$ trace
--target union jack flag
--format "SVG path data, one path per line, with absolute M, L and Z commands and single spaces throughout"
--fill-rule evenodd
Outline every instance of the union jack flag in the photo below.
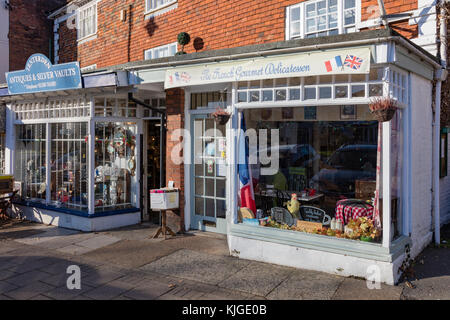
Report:
M 352 55 L 347 55 L 344 62 L 344 66 L 346 66 L 353 69 L 358 70 L 363 62 L 363 59 L 360 58 Z

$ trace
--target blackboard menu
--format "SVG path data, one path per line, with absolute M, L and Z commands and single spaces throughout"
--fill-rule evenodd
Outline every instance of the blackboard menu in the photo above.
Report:
M 324 224 L 329 224 L 331 219 L 329 215 L 328 214 L 327 216 L 325 211 L 319 208 L 310 206 L 301 206 L 300 209 L 300 215 L 301 219 L 305 221 L 316 222 Z

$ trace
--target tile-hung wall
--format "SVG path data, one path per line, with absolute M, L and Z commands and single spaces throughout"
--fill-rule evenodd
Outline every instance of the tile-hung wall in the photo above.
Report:
M 225 1 L 218 6 L 215 2 L 208 2 L 201 0 L 189 0 L 156 1 L 146 0 L 117 2 L 110 0 L 102 0 L 97 3 L 96 20 L 96 32 L 86 39 L 78 42 L 76 28 L 70 28 L 71 19 L 59 18 L 55 22 L 54 28 L 57 32 L 58 39 L 55 47 L 59 47 L 55 55 L 59 57 L 59 63 L 78 60 L 82 67 L 96 64 L 98 68 L 134 61 L 144 60 L 149 49 L 165 46 L 176 42 L 178 33 L 184 31 L 190 33 L 191 41 L 183 50 L 188 53 L 280 41 L 292 38 L 284 26 L 303 15 L 305 23 L 297 27 L 304 30 L 299 37 L 309 37 L 321 34 L 323 28 L 332 33 L 336 32 L 335 23 L 333 19 L 337 19 L 338 33 L 351 32 L 372 27 L 364 22 L 372 19 L 376 3 L 358 0 L 311 0 L 307 1 L 291 0 L 250 0 L 239 3 L 239 10 L 236 10 L 236 3 L 232 1 Z M 388 14 L 415 11 L 418 7 L 417 0 L 384 0 Z M 393 28 L 408 38 L 416 38 L 419 20 L 410 25 L 407 19 L 392 22 Z M 311 5 L 303 5 L 304 11 L 292 11 L 293 15 L 288 14 L 288 8 L 302 3 Z M 336 16 L 335 8 L 342 8 L 342 16 Z M 293 28 L 298 26 L 293 22 Z

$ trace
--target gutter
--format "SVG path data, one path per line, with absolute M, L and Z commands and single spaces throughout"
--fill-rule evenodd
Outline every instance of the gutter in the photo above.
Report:
M 439 173 L 440 163 L 440 130 L 441 94 L 441 87 L 442 83 L 447 77 L 447 28 L 446 19 L 445 0 L 441 0 L 439 6 L 439 11 L 440 21 L 439 19 L 440 33 L 439 37 L 440 43 L 440 49 L 441 69 L 436 74 L 437 80 L 435 94 L 435 106 L 434 129 L 434 135 L 433 166 L 434 170 L 433 175 L 433 208 L 434 230 L 434 236 L 435 244 L 440 245 L 440 177 Z

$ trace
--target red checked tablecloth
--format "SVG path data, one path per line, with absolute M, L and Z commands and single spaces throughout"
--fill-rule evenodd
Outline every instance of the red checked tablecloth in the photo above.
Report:
M 342 202 L 346 200 L 346 199 L 337 202 L 336 210 L 336 214 L 335 216 L 336 220 L 339 220 L 345 224 L 347 224 L 350 219 L 354 220 L 360 217 L 367 217 L 371 219 L 373 215 L 373 207 L 366 208 L 361 205 L 356 204 L 354 205 L 344 205 Z

